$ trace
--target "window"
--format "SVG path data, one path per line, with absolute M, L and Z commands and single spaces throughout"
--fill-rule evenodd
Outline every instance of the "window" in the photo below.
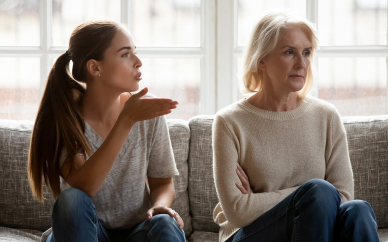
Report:
M 143 81 L 139 83 L 141 87 L 148 86 L 150 93 L 162 97 L 170 97 L 179 101 L 180 105 L 168 118 L 179 118 L 188 119 L 193 116 L 204 113 L 211 114 L 215 112 L 214 96 L 215 84 L 215 22 L 214 18 L 215 6 L 215 1 L 193 0 L 89 0 L 82 1 L 74 0 L 2 0 L 0 4 L 0 36 L 0 61 L 1 65 L 0 90 L 2 94 L 0 98 L 0 119 L 34 119 L 45 85 L 47 76 L 56 58 L 67 50 L 70 33 L 81 23 L 88 20 L 105 18 L 125 23 L 133 34 L 138 54 L 143 63 L 141 70 L 143 74 Z
M 222 80 L 233 84 L 223 90 L 218 84 L 218 109 L 240 99 L 242 95 L 238 89 L 241 81 L 239 77 L 242 70 L 242 58 L 244 46 L 254 25 L 257 21 L 261 11 L 274 8 L 288 8 L 306 17 L 317 25 L 320 42 L 320 47 L 315 56 L 315 87 L 311 94 L 334 104 L 342 116 L 365 115 L 376 115 L 387 114 L 387 59 L 388 55 L 387 36 L 387 0 L 381 0 L 372 1 L 366 0 L 267 0 L 258 1 L 252 0 L 230 0 L 218 2 L 218 25 L 226 23 L 232 26 L 224 31 L 217 33 L 217 43 L 218 53 L 228 52 L 224 58 L 217 58 L 218 65 L 230 70 L 227 74 L 218 68 L 217 77 L 223 76 Z M 227 44 L 223 41 L 227 39 Z
M 0 119 L 34 119 L 45 84 L 48 73 L 58 55 L 66 51 L 71 31 L 78 25 L 86 20 L 106 18 L 125 23 L 133 34 L 139 56 L 143 62 L 141 87 L 148 86 L 151 93 L 161 97 L 170 97 L 179 101 L 180 105 L 168 118 L 178 118 L 187 119 L 200 114 L 211 114 L 243 97 L 239 87 L 243 50 L 252 29 L 262 11 L 274 8 L 289 8 L 306 17 L 317 25 L 321 46 L 315 57 L 316 74 L 313 95 L 335 104 L 342 116 L 387 114 L 387 59 L 388 55 L 387 38 L 387 0 L 259 0 L 87 0 L 83 1 L 71 0 L 2 0 L 0 5 L 0 70 L 2 74 L 0 78 Z

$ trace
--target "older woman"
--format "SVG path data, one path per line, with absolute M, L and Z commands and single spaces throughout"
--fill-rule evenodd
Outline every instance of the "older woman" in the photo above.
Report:
M 244 86 L 246 90 L 255 94 L 219 111 L 216 116 L 213 127 L 214 173 L 216 187 L 220 203 L 214 209 L 214 221 L 220 225 L 220 241 L 358 241 L 378 241 L 377 226 L 372 208 L 366 201 L 354 200 L 353 175 L 348 150 L 345 130 L 338 113 L 334 106 L 324 101 L 306 96 L 311 89 L 313 78 L 311 68 L 312 56 L 317 47 L 318 43 L 315 27 L 308 21 L 288 13 L 269 13 L 262 18 L 255 28 L 246 52 L 244 75 Z

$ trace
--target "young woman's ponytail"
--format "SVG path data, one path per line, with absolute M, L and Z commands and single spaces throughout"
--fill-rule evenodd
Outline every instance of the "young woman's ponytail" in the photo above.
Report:
M 47 82 L 39 108 L 32 133 L 30 147 L 28 173 L 30 186 L 34 196 L 41 202 L 43 202 L 43 181 L 51 189 L 55 200 L 60 193 L 60 160 L 63 148 L 67 151 L 65 159 L 70 162 L 77 153 L 81 152 L 90 156 L 91 152 L 84 135 L 85 125 L 82 114 L 82 97 L 86 89 L 80 83 L 86 83 L 87 76 L 86 63 L 89 59 L 102 60 L 105 50 L 109 47 L 116 32 L 121 26 L 115 22 L 107 21 L 96 21 L 92 22 L 87 22 L 77 27 L 72 34 L 70 41 L 69 50 L 60 56 L 56 61 L 48 76 Z M 70 74 L 69 67 L 70 59 L 73 63 L 72 75 Z

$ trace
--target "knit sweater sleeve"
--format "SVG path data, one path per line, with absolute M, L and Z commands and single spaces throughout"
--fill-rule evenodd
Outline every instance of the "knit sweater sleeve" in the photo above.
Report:
M 336 109 L 334 109 L 332 113 L 329 129 L 329 137 L 327 146 L 326 151 L 326 168 L 325 179 L 333 185 L 339 191 L 341 198 L 341 203 L 355 199 L 354 198 L 354 189 L 353 174 L 349 156 L 348 147 L 345 128 Z
M 231 132 L 224 120 L 221 116 L 217 115 L 215 118 L 213 125 L 213 164 L 215 184 L 221 207 L 224 214 L 225 218 L 217 222 L 221 223 L 226 219 L 230 224 L 237 228 L 245 227 L 250 224 L 267 211 L 284 199 L 284 198 L 297 189 L 297 187 L 293 187 L 273 192 L 260 193 L 242 194 L 240 190 L 235 186 L 235 183 L 240 183 L 239 179 L 236 173 L 237 162 L 239 161 L 239 142 L 235 134 Z

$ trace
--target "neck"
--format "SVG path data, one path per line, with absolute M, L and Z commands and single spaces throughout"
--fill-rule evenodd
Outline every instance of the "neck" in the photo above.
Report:
M 296 92 L 284 93 L 285 94 L 276 93 L 272 93 L 264 89 L 249 97 L 247 100 L 249 103 L 261 109 L 278 112 L 288 111 L 292 110 L 296 108 L 300 105 L 301 101 Z
M 103 91 L 99 88 L 89 84 L 84 95 L 82 106 L 83 108 L 83 112 L 84 120 L 90 123 L 97 123 L 103 126 L 113 126 L 117 119 L 121 111 L 120 94 L 115 93 L 107 91 L 106 89 Z

